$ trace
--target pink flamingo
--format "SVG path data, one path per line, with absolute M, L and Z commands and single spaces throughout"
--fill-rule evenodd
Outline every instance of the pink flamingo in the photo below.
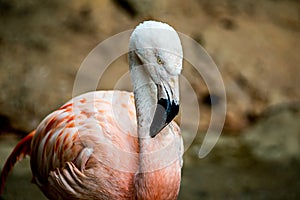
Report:
M 179 91 L 178 80 L 182 67 L 182 49 L 179 37 L 174 29 L 165 23 L 150 21 L 146 21 L 137 26 L 130 37 L 129 48 L 129 57 L 130 71 L 134 93 L 122 91 L 97 91 L 84 94 L 74 98 L 46 117 L 35 130 L 18 143 L 4 165 L 0 179 L 0 195 L 3 191 L 6 178 L 16 162 L 28 154 L 31 158 L 31 168 L 33 176 L 33 181 L 49 199 L 165 199 L 177 199 L 180 187 L 183 147 L 180 130 L 176 123 L 172 121 L 179 111 Z

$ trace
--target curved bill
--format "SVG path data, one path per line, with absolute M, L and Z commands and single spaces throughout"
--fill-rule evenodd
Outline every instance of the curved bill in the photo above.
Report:
M 179 112 L 179 104 L 175 102 L 176 101 L 170 99 L 170 96 L 165 88 L 166 87 L 157 87 L 158 95 L 158 100 L 157 105 L 153 119 L 153 120 L 150 127 L 150 135 L 152 138 L 156 136 L 159 132 L 171 122 Z M 167 94 L 167 98 L 163 97 L 162 99 L 163 94 Z

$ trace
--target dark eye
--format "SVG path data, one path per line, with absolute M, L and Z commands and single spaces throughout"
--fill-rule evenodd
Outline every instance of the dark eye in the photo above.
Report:
M 163 64 L 163 60 L 159 57 L 157 57 L 157 62 L 160 66 L 161 65 Z

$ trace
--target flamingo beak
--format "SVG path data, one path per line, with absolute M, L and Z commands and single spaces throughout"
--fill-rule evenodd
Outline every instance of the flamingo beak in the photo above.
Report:
M 153 138 L 164 128 L 173 120 L 178 113 L 179 111 L 179 104 L 175 102 L 175 101 L 171 99 L 169 94 L 165 87 L 157 86 L 158 96 L 158 100 L 157 105 L 153 119 L 153 120 L 150 127 L 150 136 Z

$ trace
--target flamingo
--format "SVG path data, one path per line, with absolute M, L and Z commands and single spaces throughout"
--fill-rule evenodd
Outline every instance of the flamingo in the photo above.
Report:
M 32 174 L 32 180 L 49 199 L 146 199 L 177 199 L 180 186 L 183 149 L 183 144 L 179 126 L 173 120 L 179 111 L 179 77 L 182 67 L 182 46 L 177 33 L 172 27 L 165 23 L 154 21 L 146 21 L 139 24 L 132 33 L 129 42 L 129 67 L 134 93 L 114 90 L 89 92 L 75 97 L 45 118 L 38 127 L 18 143 L 8 158 L 3 168 L 0 179 L 0 194 L 3 193 L 5 181 L 16 162 L 29 154 Z

